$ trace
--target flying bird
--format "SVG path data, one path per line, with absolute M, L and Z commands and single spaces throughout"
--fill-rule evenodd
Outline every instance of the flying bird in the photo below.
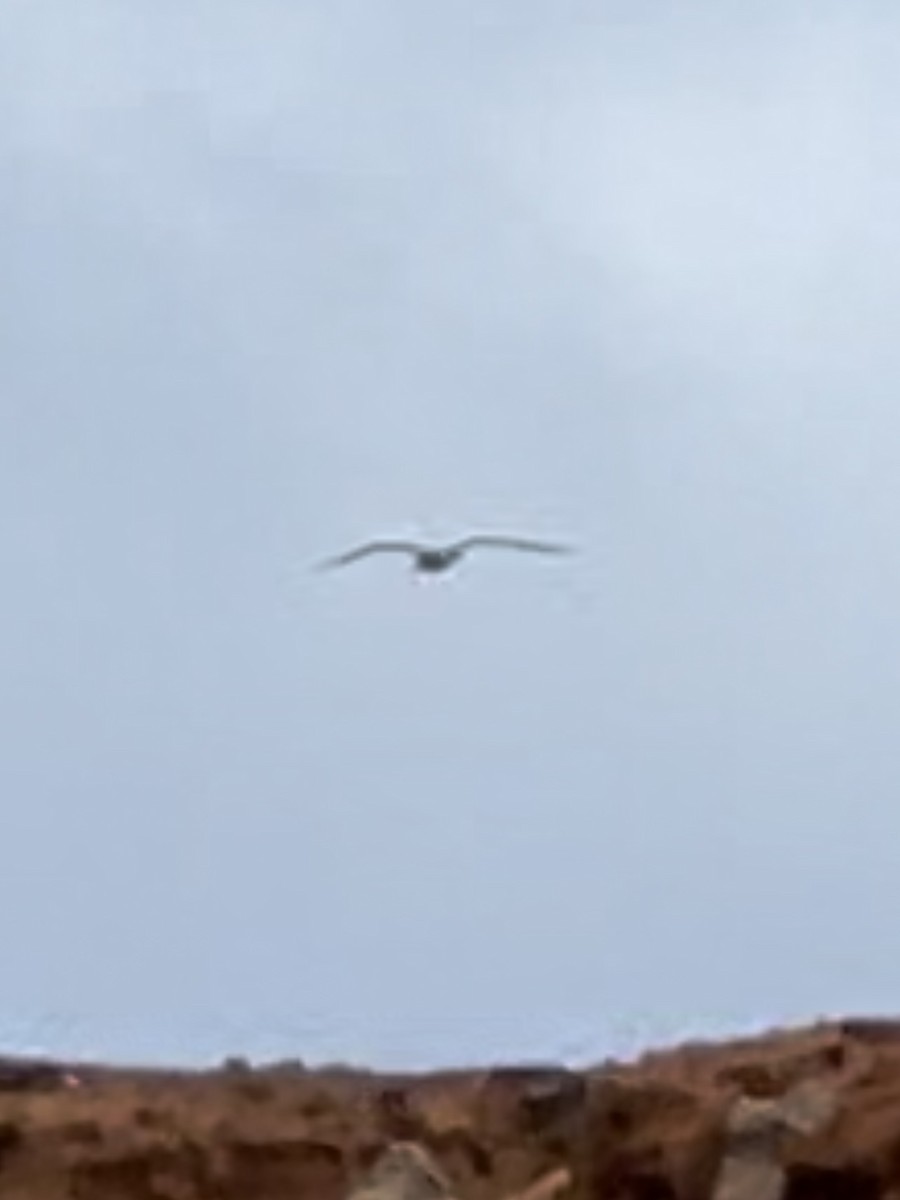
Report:
M 446 571 L 457 564 L 468 551 L 478 548 L 501 548 L 549 554 L 569 553 L 571 548 L 559 544 L 514 537 L 494 535 L 474 535 L 444 546 L 427 545 L 416 542 L 403 540 L 378 540 L 367 543 L 322 563 L 323 568 L 344 566 L 370 555 L 381 553 L 403 553 L 411 558 L 414 571 L 424 574 L 436 574 Z

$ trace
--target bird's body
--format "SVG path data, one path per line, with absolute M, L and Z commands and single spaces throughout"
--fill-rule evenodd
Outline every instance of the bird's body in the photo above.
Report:
M 420 548 L 414 555 L 414 568 L 421 573 L 437 574 L 447 570 L 458 562 L 464 551 L 450 547 L 445 548 Z
M 327 560 L 322 566 L 327 567 L 345 566 L 362 558 L 378 553 L 403 553 L 410 557 L 415 571 L 422 574 L 439 574 L 447 571 L 458 563 L 467 552 L 475 548 L 503 548 L 542 553 L 567 553 L 569 548 L 558 544 L 536 541 L 515 537 L 492 535 L 474 535 L 444 546 L 427 545 L 410 541 L 396 541 L 386 540 L 369 542 L 335 558 Z

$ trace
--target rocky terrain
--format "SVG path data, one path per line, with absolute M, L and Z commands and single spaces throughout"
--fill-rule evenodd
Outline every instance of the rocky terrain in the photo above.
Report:
M 35 1200 L 416 1200 L 553 1200 L 558 1196 L 639 1200 L 900 1200 L 900 1020 L 855 1019 L 722 1044 L 692 1044 L 581 1072 L 539 1065 L 413 1076 L 384 1076 L 348 1069 L 306 1070 L 300 1062 L 257 1067 L 237 1060 L 205 1072 L 158 1071 L 0 1059 L 0 1196 Z

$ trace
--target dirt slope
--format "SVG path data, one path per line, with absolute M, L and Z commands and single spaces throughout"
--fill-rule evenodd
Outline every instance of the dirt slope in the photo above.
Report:
M 775 1200 L 900 1200 L 900 1020 L 850 1020 L 725 1044 L 690 1045 L 577 1074 L 550 1065 L 403 1077 L 342 1070 L 306 1071 L 299 1063 L 252 1069 L 238 1061 L 204 1073 L 145 1071 L 7 1060 L 0 1061 L 0 1196 L 37 1200 L 339 1200 L 358 1184 L 389 1142 L 415 1142 L 432 1154 L 459 1200 L 509 1197 L 560 1166 L 573 1173 L 568 1195 L 618 1200 Z M 814 1097 L 795 1121 L 789 1111 L 775 1133 L 772 1107 L 760 1102 L 792 1095 Z M 761 1175 L 741 1164 L 754 1158 Z

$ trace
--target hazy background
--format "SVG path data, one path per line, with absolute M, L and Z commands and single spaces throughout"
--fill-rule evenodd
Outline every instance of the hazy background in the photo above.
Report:
M 594 1059 L 670 1040 L 898 1006 L 900 635 L 900 13 L 893 4 L 502 0 L 133 0 L 11 0 L 0 9 L 0 502 L 3 574 L 0 646 L 2 1048 L 193 1062 L 231 1053 L 421 1066 L 509 1058 Z M 423 587 L 393 558 L 322 576 L 309 564 L 375 534 L 456 535 L 473 528 L 566 538 L 581 551 L 568 561 L 488 554 Z

